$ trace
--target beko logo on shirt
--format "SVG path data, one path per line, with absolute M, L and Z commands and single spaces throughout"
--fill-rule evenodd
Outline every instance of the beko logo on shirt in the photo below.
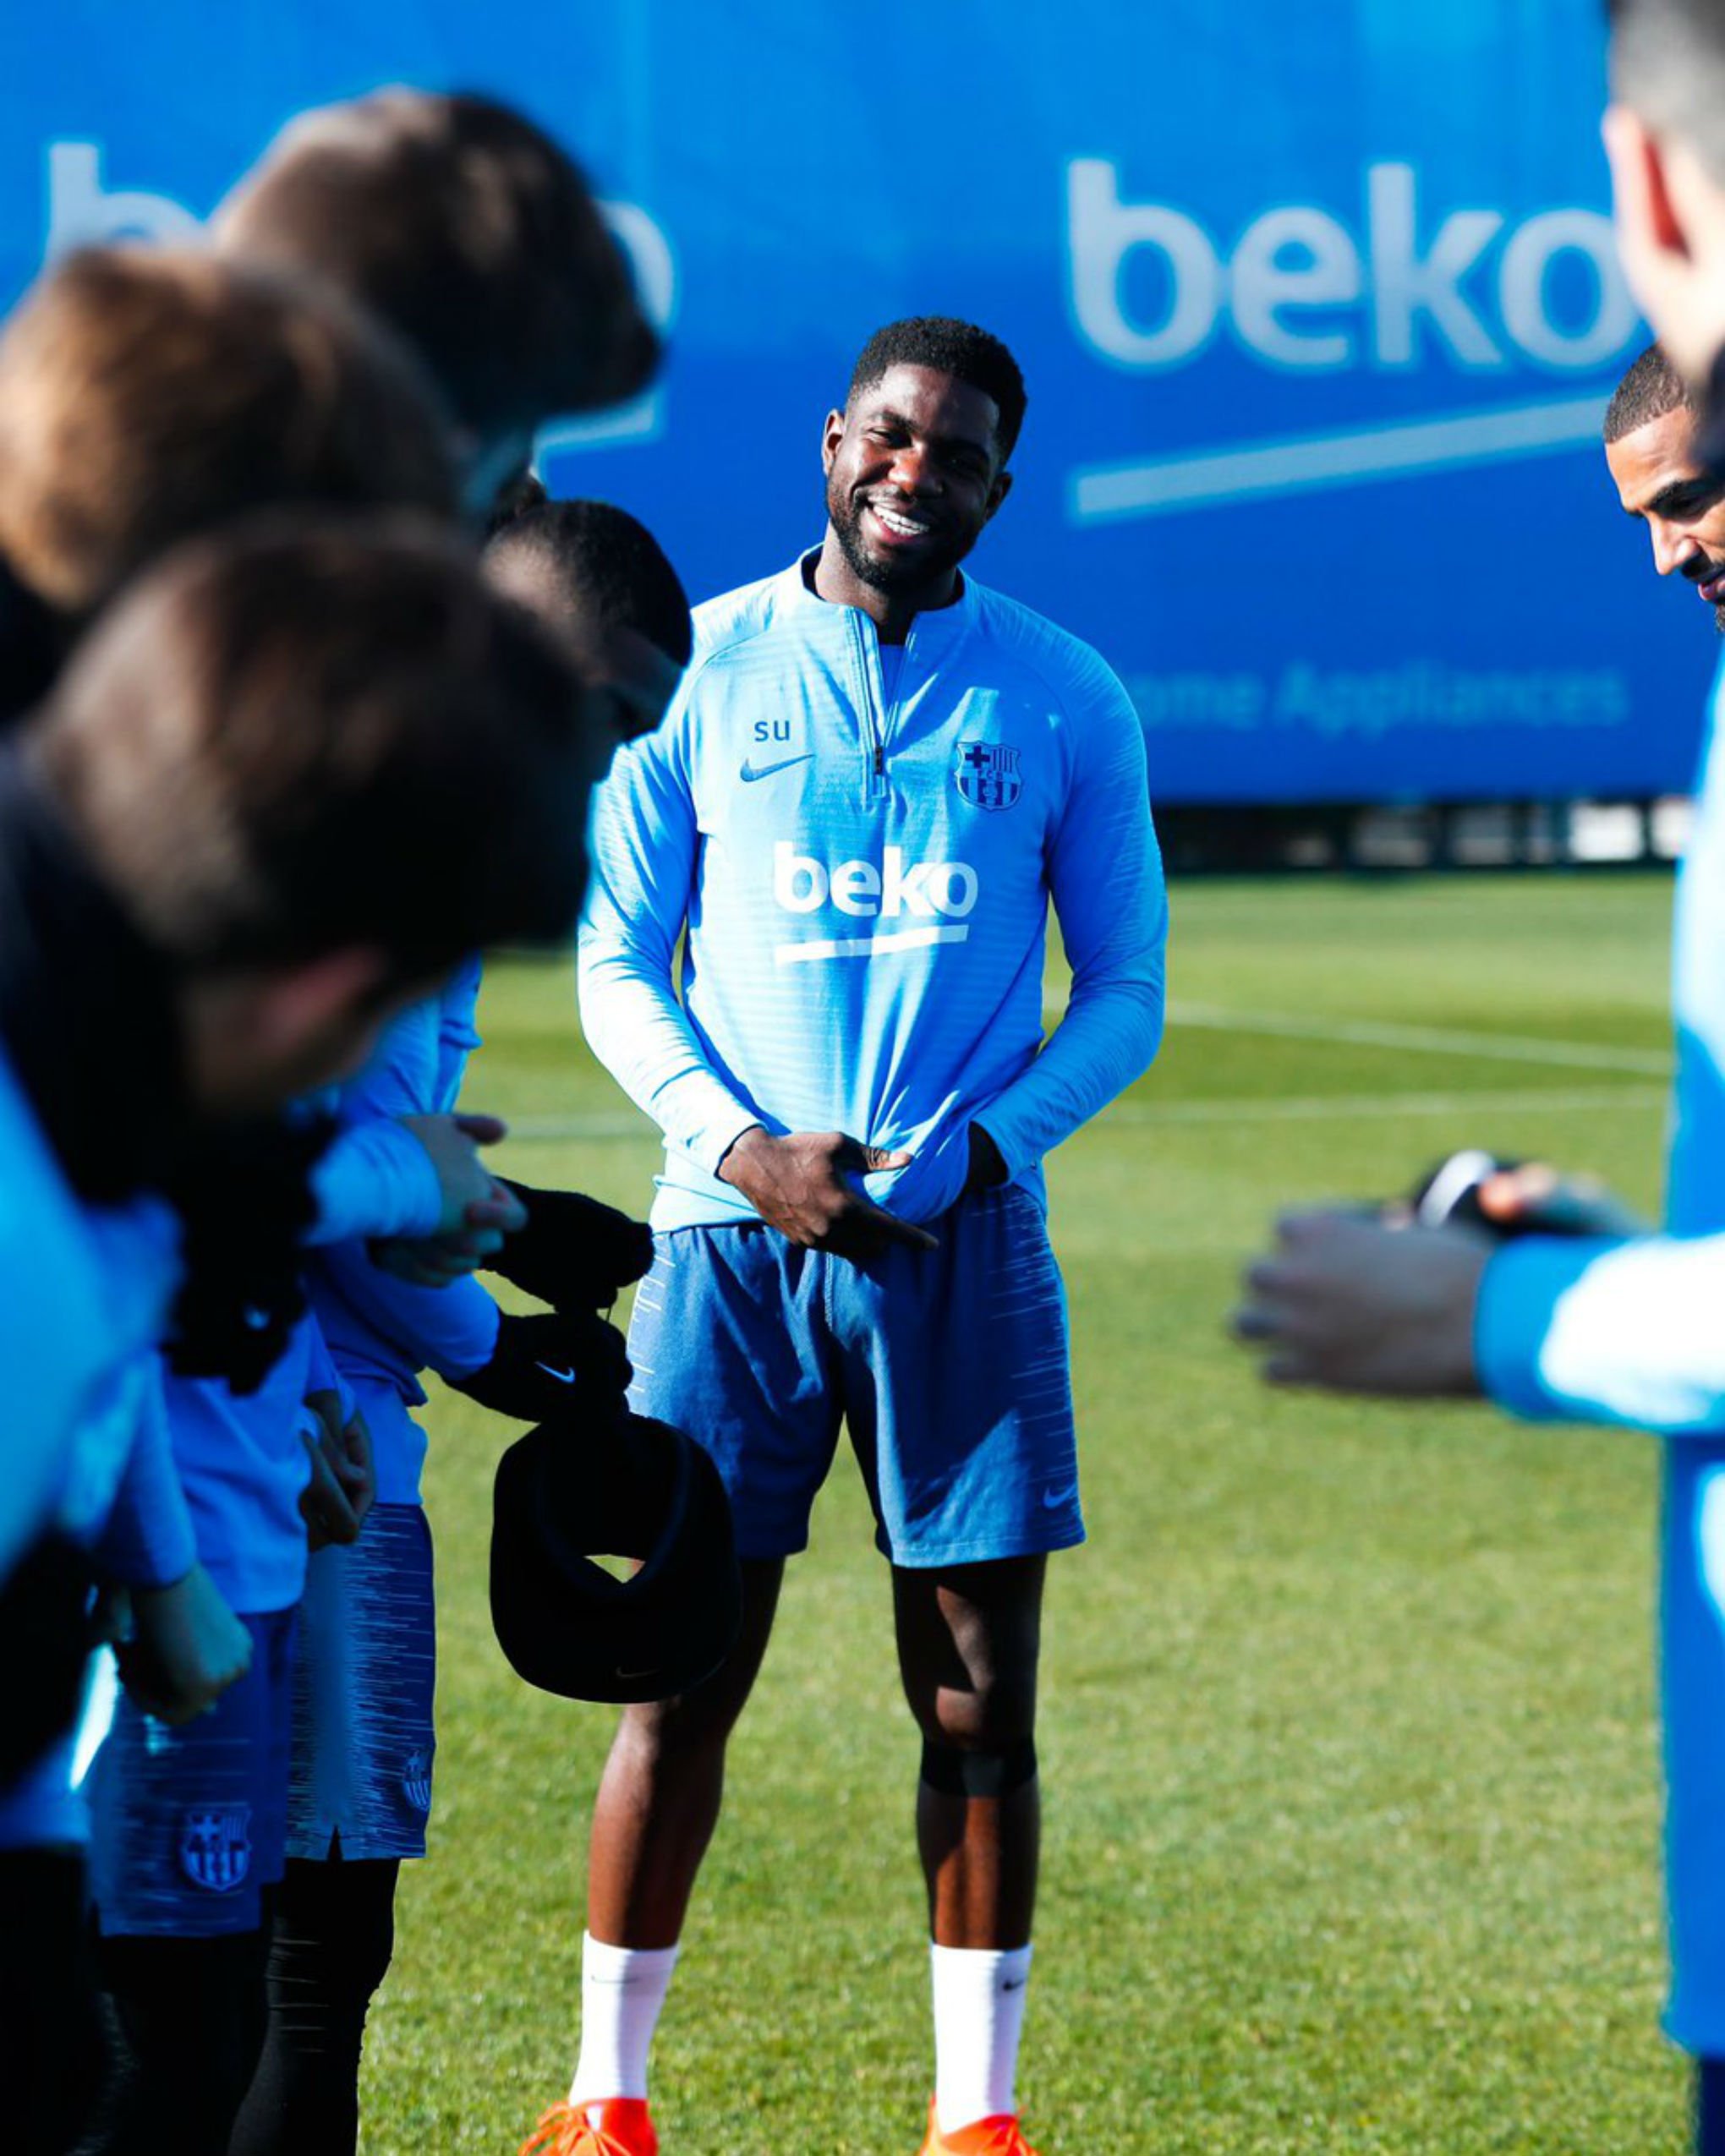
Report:
M 907 862 L 901 846 L 885 846 L 879 867 L 860 857 L 830 867 L 812 855 L 799 852 L 791 841 L 778 840 L 774 848 L 773 898 L 782 910 L 796 915 L 811 915 L 828 906 L 856 920 L 910 922 L 917 925 L 857 937 L 791 942 L 777 946 L 775 956 L 780 964 L 860 956 L 967 940 L 967 918 L 978 901 L 979 881 L 976 869 L 961 862 Z

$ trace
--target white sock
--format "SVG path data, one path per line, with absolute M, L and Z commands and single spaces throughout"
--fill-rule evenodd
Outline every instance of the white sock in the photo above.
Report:
M 632 1950 L 608 1944 L 583 1934 L 581 2044 L 568 2101 L 578 2107 L 618 2097 L 646 2098 L 648 2053 L 678 1955 L 677 1945 L 661 1950 Z
M 936 2064 L 936 2111 L 940 2131 L 949 2134 L 985 2117 L 1016 2112 L 1015 2078 L 1032 1953 L 1031 1945 L 1005 1951 L 950 1949 L 931 1945 Z

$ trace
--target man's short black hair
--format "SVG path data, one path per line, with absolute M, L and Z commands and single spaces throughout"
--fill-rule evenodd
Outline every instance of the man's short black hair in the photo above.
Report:
M 855 365 L 847 392 L 846 405 L 862 390 L 873 386 L 895 365 L 912 365 L 946 373 L 982 391 L 995 403 L 999 415 L 996 433 L 1002 464 L 1010 457 L 1020 433 L 1027 401 L 1022 375 L 1011 353 L 1001 341 L 981 327 L 953 317 L 911 317 L 884 326 L 869 338 Z
M 1657 342 L 1642 351 L 1626 372 L 1609 402 L 1603 422 L 1603 440 L 1608 445 L 1679 408 L 1695 408 L 1685 382 Z
M 628 512 L 610 503 L 592 499 L 548 500 L 541 489 L 539 501 L 531 501 L 496 529 L 485 550 L 489 561 L 513 556 L 543 573 L 570 608 L 604 622 L 632 628 L 660 648 L 680 667 L 687 665 L 693 648 L 691 611 L 686 591 L 673 566 L 649 531 Z

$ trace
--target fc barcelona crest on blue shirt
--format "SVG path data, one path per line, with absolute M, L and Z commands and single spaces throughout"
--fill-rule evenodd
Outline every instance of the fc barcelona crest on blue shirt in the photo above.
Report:
M 973 807 L 986 810 L 1005 810 L 1015 805 L 1021 795 L 1022 783 L 1018 769 L 1021 753 L 1016 747 L 978 741 L 961 741 L 955 752 L 954 775 L 961 796 Z
M 252 1853 L 249 1835 L 250 1808 L 242 1803 L 189 1810 L 183 1817 L 178 1858 L 185 1874 L 194 1885 L 213 1892 L 227 1892 L 240 1885 L 248 1874 Z

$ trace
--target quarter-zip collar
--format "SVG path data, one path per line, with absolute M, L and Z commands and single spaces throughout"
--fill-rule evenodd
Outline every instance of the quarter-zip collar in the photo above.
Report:
M 959 571 L 960 589 L 953 602 L 944 607 L 924 610 L 915 616 L 910 633 L 920 654 L 930 655 L 936 663 L 957 645 L 974 624 L 978 610 L 975 586 L 967 573 Z M 824 598 L 812 588 L 812 574 L 820 550 L 818 545 L 802 555 L 779 578 L 778 602 L 799 610 L 815 610 L 838 621 L 857 615 L 874 634 L 874 623 L 857 609 Z

